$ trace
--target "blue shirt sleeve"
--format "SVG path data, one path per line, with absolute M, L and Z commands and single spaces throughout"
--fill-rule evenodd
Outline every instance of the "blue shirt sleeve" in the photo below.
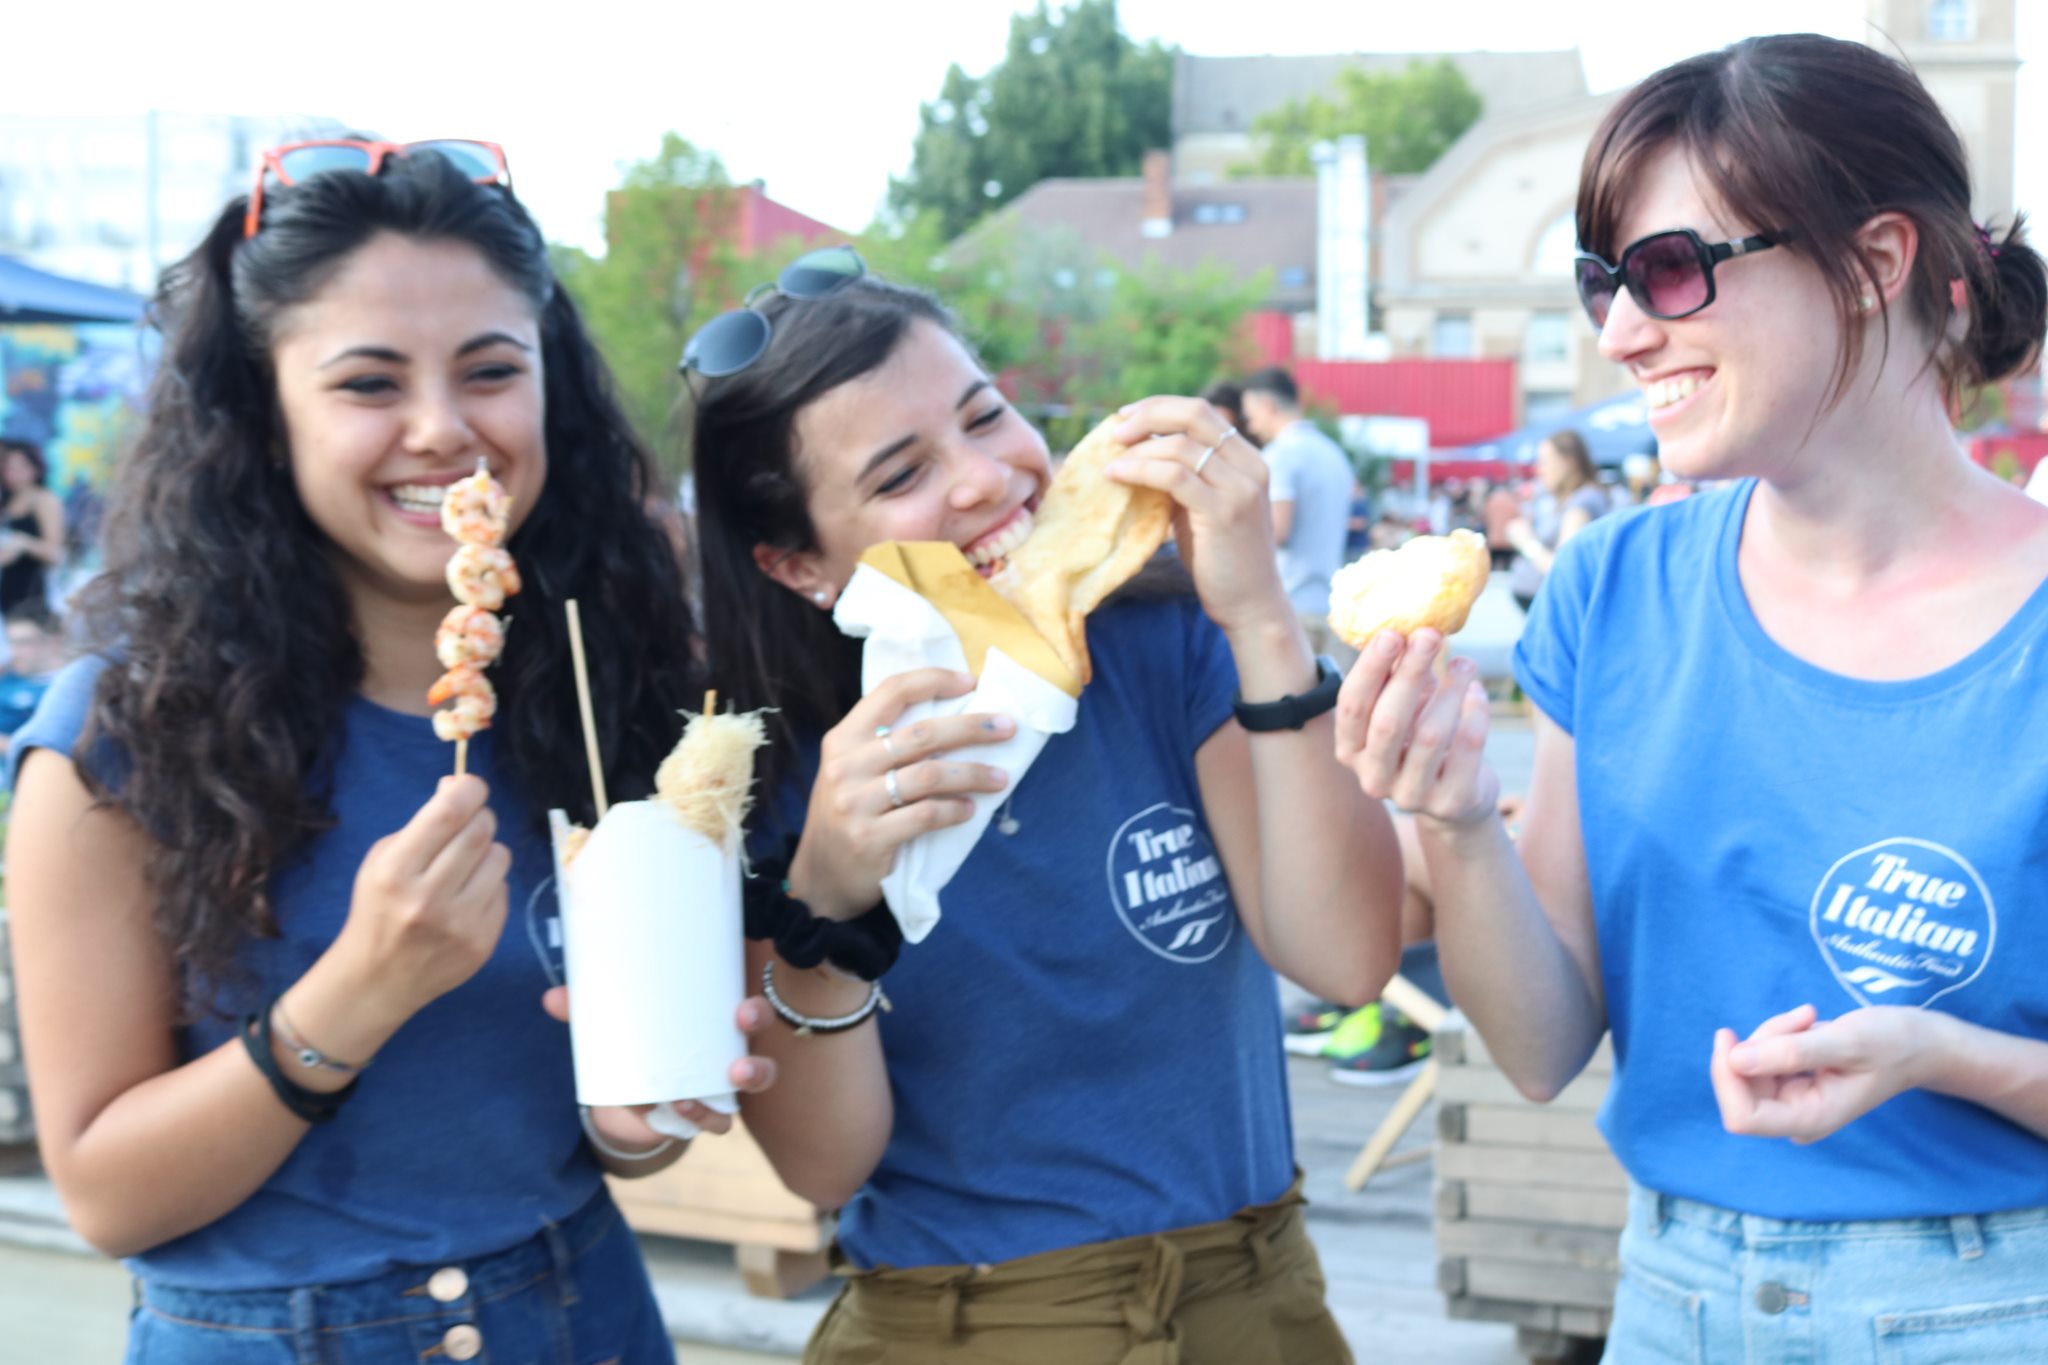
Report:
M 1564 543 L 1533 602 L 1513 657 L 1513 670 L 1519 685 L 1541 711 L 1568 734 L 1575 734 L 1576 681 L 1585 625 L 1597 577 L 1618 520 L 1605 517 Z
M 1199 749 L 1233 714 L 1233 701 L 1239 684 L 1234 661 L 1225 638 L 1192 596 L 1181 603 L 1187 642 L 1186 691 L 1189 729 L 1193 749 Z
M 77 745 L 90 713 L 97 684 L 108 663 L 103 656 L 90 656 L 73 661 L 56 675 L 30 719 L 12 736 L 6 758 L 5 781 L 12 790 L 22 761 L 34 748 L 48 748 L 78 762 Z M 118 777 L 118 765 L 110 761 L 111 755 L 97 750 L 92 757 L 93 775 L 110 784 Z

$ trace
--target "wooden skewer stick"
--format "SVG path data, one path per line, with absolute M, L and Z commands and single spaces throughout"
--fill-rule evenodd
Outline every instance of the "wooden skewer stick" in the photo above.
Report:
M 467 737 L 456 740 L 454 773 L 458 778 L 466 773 Z
M 596 816 L 600 821 L 608 810 L 608 805 L 591 700 L 578 603 L 576 599 L 566 601 L 567 618 L 578 701 L 588 763 L 590 770 Z
M 716 714 L 717 700 L 717 689 L 707 689 L 703 706 L 703 715 L 708 716 Z

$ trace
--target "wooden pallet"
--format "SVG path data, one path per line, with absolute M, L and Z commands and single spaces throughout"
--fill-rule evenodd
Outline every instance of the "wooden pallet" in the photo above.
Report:
M 742 1122 L 736 1121 L 730 1134 L 698 1140 L 681 1160 L 658 1174 L 638 1180 L 611 1180 L 612 1191 L 630 1225 L 640 1232 L 733 1244 L 737 1263 L 749 1291 L 757 1296 L 783 1298 L 799 1293 L 829 1275 L 827 1252 L 833 1236 L 834 1218 L 787 1190 Z
M 1546 1106 L 1522 1099 L 1466 1022 L 1454 1015 L 1434 1036 L 1439 1106 L 1434 1218 L 1438 1255 L 1437 1279 L 1451 1317 L 1513 1324 L 1523 1351 L 1533 1360 L 1561 1361 L 1586 1358 L 1607 1332 L 1618 1271 L 1618 1239 L 1626 1218 L 1627 1182 L 1593 1122 L 1612 1073 L 1612 1050 L 1605 1041 L 1584 1072 Z

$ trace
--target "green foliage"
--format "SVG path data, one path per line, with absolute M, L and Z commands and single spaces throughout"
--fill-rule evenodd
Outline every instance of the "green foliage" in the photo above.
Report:
M 1311 148 L 1317 143 L 1347 134 L 1365 134 L 1372 169 L 1379 174 L 1422 173 L 1481 116 L 1483 101 L 1452 61 L 1443 57 L 1431 62 L 1415 62 L 1399 73 L 1375 73 L 1353 67 L 1341 72 L 1333 99 L 1314 94 L 1255 118 L 1252 132 L 1264 142 L 1256 161 L 1234 168 L 1235 174 L 1286 177 L 1312 176 Z
M 1173 50 L 1158 43 L 1135 44 L 1120 29 L 1115 0 L 1080 0 L 1057 14 L 1042 0 L 1034 10 L 1013 17 L 1005 59 L 982 77 L 971 76 L 956 64 L 947 70 L 938 98 L 920 107 L 920 125 L 907 178 L 891 181 L 890 207 L 903 220 L 935 216 L 940 240 L 952 239 L 1041 180 L 1055 176 L 1102 177 L 1137 174 L 1145 150 L 1170 146 Z
M 2004 423 L 2007 417 L 2007 408 L 2003 387 L 1997 384 L 1987 384 L 1962 394 L 1955 423 L 1958 430 L 1968 432 Z
M 1239 282 L 1217 264 L 1179 273 L 1156 267 L 1130 272 L 1068 234 L 1017 232 L 998 221 L 976 234 L 973 253 L 948 259 L 943 222 L 923 213 L 891 229 L 875 226 L 852 242 L 875 274 L 934 292 L 952 311 L 983 363 L 1021 409 L 1043 423 L 1056 447 L 1069 444 L 1117 406 L 1154 393 L 1193 393 L 1219 374 L 1244 370 L 1250 359 L 1242 321 L 1269 291 L 1265 278 Z M 579 305 L 620 387 L 629 414 L 672 478 L 687 465 L 682 433 L 671 416 L 684 389 L 675 369 L 687 336 L 712 317 L 739 304 L 749 287 L 770 280 L 807 246 L 793 239 L 743 260 L 727 244 L 734 195 L 717 160 L 670 133 L 658 157 L 629 167 L 607 203 L 608 253 L 600 260 L 572 248 L 552 248 L 558 274 Z
M 624 408 L 668 475 L 679 473 L 681 448 L 670 415 L 681 390 L 676 370 L 684 342 L 697 326 L 735 303 L 751 278 L 752 264 L 743 270 L 729 242 L 737 200 L 719 158 L 668 132 L 656 156 L 630 165 L 606 203 L 606 254 L 600 259 L 571 247 L 551 247 L 558 275 L 580 308 L 617 381 Z

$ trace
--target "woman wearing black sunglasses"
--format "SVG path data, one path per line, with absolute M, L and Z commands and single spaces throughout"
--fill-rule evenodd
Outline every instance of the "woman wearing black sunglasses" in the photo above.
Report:
M 384 158 L 375 145 L 334 142 L 310 165 L 290 148 L 271 156 L 263 205 L 232 203 L 162 291 L 165 348 L 145 427 L 120 473 L 107 527 L 106 570 L 84 602 L 95 654 L 66 670 L 11 747 L 19 766 L 6 859 L 12 935 L 40 1149 L 75 1227 L 139 1278 L 128 1359 L 155 1363 L 614 1358 L 644 1365 L 673 1359 L 637 1247 L 605 1192 L 603 1176 L 659 1170 L 680 1151 L 630 1110 L 576 1110 L 566 1030 L 542 1011 L 550 980 L 547 804 L 579 805 L 588 790 L 562 602 L 580 598 L 610 792 L 645 792 L 698 690 L 678 564 L 644 508 L 648 471 L 573 306 L 552 277 L 541 233 L 480 157 L 465 164 L 436 143 Z M 503 703 L 457 779 L 426 714 L 452 543 L 439 523 L 444 490 L 484 462 L 509 495 L 512 554 L 526 581 L 495 677 Z M 736 1086 L 765 1084 L 769 1063 L 736 1067 Z
M 1580 285 L 1602 349 L 1642 386 L 1667 469 L 1730 487 L 1592 525 L 1561 550 L 1517 649 L 1517 675 L 1540 711 L 1535 772 L 1517 846 L 1494 815 L 1496 780 L 1483 763 L 1484 699 L 1432 686 L 1429 637 L 1351 676 L 1340 709 L 1340 751 L 1369 790 L 1416 812 L 1449 983 L 1519 1087 L 1537 1099 L 1557 1093 L 1611 1028 L 1617 1065 L 1602 1127 L 1634 1183 L 1608 1358 L 1622 1362 L 2048 1360 L 2048 916 L 2048 512 L 1963 458 L 1948 419 L 1961 394 L 2024 369 L 2041 351 L 2048 276 L 2017 228 L 1979 227 L 1959 139 L 1909 69 L 1861 44 L 1791 35 L 1750 40 L 1664 69 L 1619 99 L 1589 147 L 1579 194 Z
M 1044 438 L 1007 402 L 931 297 L 870 279 L 845 255 L 837 281 L 806 271 L 690 346 L 707 641 L 716 685 L 741 706 L 776 708 L 755 855 L 816 915 L 839 920 L 869 912 L 899 847 L 923 831 L 964 821 L 973 794 L 1004 792 L 996 817 L 946 892 L 946 918 L 887 973 L 888 1014 L 863 1015 L 866 983 L 801 970 L 757 947 L 751 970 L 772 970 L 789 1018 L 875 1019 L 825 1036 L 774 1027 L 756 1041 L 781 1067 L 778 1089 L 747 1101 L 747 1122 L 789 1185 L 823 1207 L 843 1207 L 839 1244 L 856 1272 L 806 1354 L 813 1363 L 995 1360 L 1091 1365 L 1174 1359 L 1193 1365 L 1347 1361 L 1301 1221 L 1272 969 L 1336 999 L 1373 999 L 1394 966 L 1401 876 L 1388 818 L 1329 756 L 1336 671 L 1314 660 L 1278 580 L 1262 459 L 1199 399 L 1153 398 L 1128 411 L 1126 479 L 1165 488 L 1176 498 L 1188 573 L 1173 564 L 1088 618 L 1094 669 L 1072 731 L 1054 736 L 1013 791 L 972 750 L 1010 732 L 1009 717 L 966 715 L 901 724 L 909 704 L 968 691 L 968 680 L 935 669 L 901 675 L 862 696 L 859 643 L 838 633 L 830 612 L 862 551 L 883 540 L 950 540 L 987 573 L 1026 535 L 1051 472 Z

